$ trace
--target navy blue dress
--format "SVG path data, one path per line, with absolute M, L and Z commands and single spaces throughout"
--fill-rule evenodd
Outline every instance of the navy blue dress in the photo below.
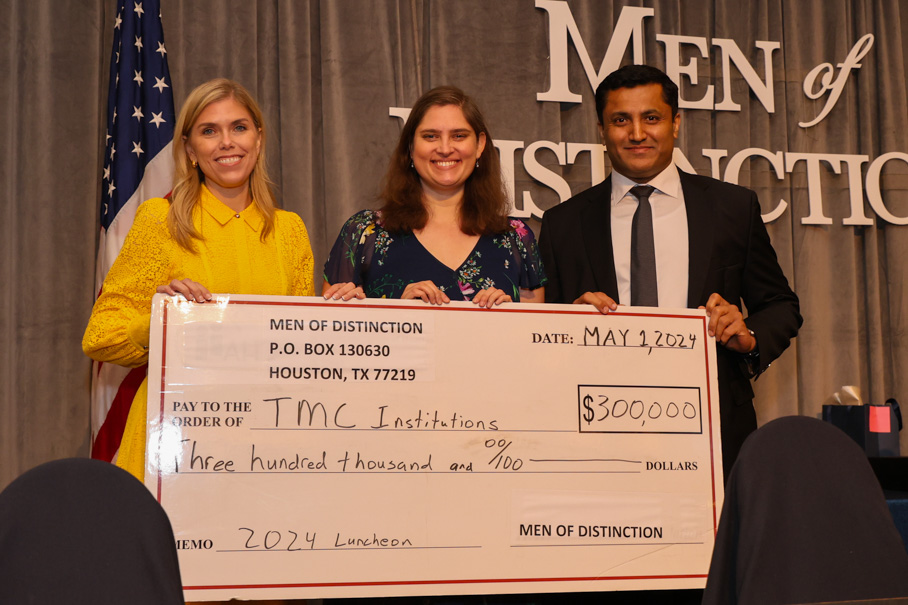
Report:
M 392 233 L 382 228 L 380 211 L 365 210 L 354 215 L 344 224 L 325 265 L 324 278 L 330 284 L 352 282 L 361 287 L 368 298 L 400 298 L 407 284 L 430 280 L 452 300 L 470 300 L 481 290 L 495 287 L 510 295 L 516 303 L 520 298 L 520 289 L 532 290 L 543 286 L 546 281 L 536 241 L 532 232 L 520 219 L 510 218 L 511 230 L 501 234 L 481 236 L 467 259 L 454 271 L 427 251 L 412 232 Z

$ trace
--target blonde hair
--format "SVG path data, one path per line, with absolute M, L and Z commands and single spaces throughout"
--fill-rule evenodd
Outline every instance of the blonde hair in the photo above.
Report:
M 265 140 L 266 134 L 263 115 L 257 103 L 241 84 L 225 78 L 217 78 L 201 84 L 190 93 L 182 107 L 176 125 L 173 142 L 173 154 L 175 170 L 174 183 L 167 220 L 168 228 L 172 236 L 181 247 L 190 251 L 195 249 L 193 239 L 203 239 L 195 228 L 192 218 L 195 209 L 199 202 L 204 175 L 199 167 L 193 167 L 186 150 L 185 143 L 200 114 L 213 103 L 230 98 L 234 99 L 248 111 L 261 136 L 261 144 L 256 163 L 250 176 L 250 189 L 253 201 L 264 217 L 264 227 L 261 234 L 262 241 L 273 231 L 276 204 L 265 166 Z

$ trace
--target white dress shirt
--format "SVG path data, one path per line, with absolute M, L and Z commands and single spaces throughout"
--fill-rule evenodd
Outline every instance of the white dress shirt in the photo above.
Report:
M 678 168 L 673 163 L 646 184 L 655 188 L 649 199 L 652 206 L 658 295 L 659 307 L 687 308 L 689 259 L 688 232 L 687 216 Z M 630 277 L 632 220 L 639 201 L 629 190 L 639 184 L 612 170 L 611 211 L 611 234 L 620 304 L 631 305 L 631 284 Z

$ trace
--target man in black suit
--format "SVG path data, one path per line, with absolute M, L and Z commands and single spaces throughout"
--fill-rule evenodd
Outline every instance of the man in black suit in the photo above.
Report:
M 798 301 L 780 267 L 761 217 L 759 202 L 754 191 L 706 177 L 680 172 L 671 159 L 680 124 L 677 87 L 661 70 L 643 65 L 629 65 L 612 72 L 595 91 L 599 133 L 611 162 L 612 174 L 602 183 L 545 212 L 540 233 L 540 248 L 548 280 L 545 290 L 546 302 L 593 304 L 604 314 L 621 304 L 649 306 L 705 308 L 709 318 L 709 333 L 716 336 L 724 472 L 727 476 L 743 441 L 757 427 L 750 378 L 757 376 L 786 349 L 802 323 Z M 743 302 L 748 314 L 746 319 L 738 306 Z

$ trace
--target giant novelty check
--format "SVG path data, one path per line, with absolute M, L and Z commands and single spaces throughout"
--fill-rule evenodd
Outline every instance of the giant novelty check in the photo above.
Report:
M 723 494 L 714 347 L 703 310 L 629 309 L 603 316 L 587 305 L 506 304 L 488 311 L 466 302 L 432 307 L 421 302 L 376 300 L 332 303 L 319 298 L 228 296 L 202 306 L 158 294 L 154 299 L 150 349 L 146 483 L 167 511 L 174 528 L 187 600 L 439 594 L 598 591 L 702 587 L 705 583 Z

